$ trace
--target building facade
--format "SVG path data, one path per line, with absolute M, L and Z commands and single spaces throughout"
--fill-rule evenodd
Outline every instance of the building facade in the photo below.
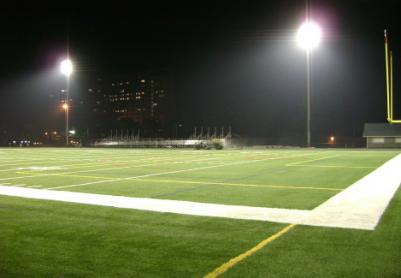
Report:
M 144 135 L 155 137 L 164 137 L 169 136 L 171 129 L 170 125 L 174 122 L 176 113 L 175 98 L 172 76 L 167 70 L 158 70 L 138 74 L 109 76 L 89 77 L 83 83 L 80 95 L 76 94 L 72 101 L 75 112 L 76 121 L 87 127 L 88 130 L 92 130 L 90 137 L 103 137 L 108 135 L 112 130 L 141 129 Z
M 365 123 L 364 128 L 363 137 L 366 138 L 366 144 L 367 148 L 401 148 L 401 125 L 397 124 L 379 123 Z

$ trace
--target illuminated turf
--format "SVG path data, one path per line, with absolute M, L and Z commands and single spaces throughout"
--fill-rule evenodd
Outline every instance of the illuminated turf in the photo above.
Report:
M 242 150 L 225 151 L 101 149 L 100 149 L 0 149 L 0 184 L 16 186 L 128 196 L 279 208 L 312 209 L 325 201 L 399 153 L 395 151 L 323 150 Z M 165 214 L 8 197 L 0 196 L 1 237 L 0 242 L 0 276 L 140 276 L 149 277 L 172 276 L 203 276 L 230 259 L 246 251 L 286 226 L 281 224 Z M 340 275 L 365 277 L 383 274 L 396 276 L 400 274 L 401 242 L 398 232 L 401 228 L 401 215 L 400 194 L 397 194 L 377 229 L 371 232 L 297 226 L 279 239 L 226 272 L 226 276 L 287 276 L 291 275 L 336 277 Z M 303 265 L 312 265 L 305 271 Z M 347 264 L 347 259 L 356 263 Z M 354 251 L 359 258 L 353 258 Z

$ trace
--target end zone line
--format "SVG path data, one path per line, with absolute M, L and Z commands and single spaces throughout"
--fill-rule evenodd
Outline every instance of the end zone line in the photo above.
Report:
M 258 243 L 257 245 L 245 252 L 231 259 L 217 268 L 215 270 L 204 276 L 204 278 L 214 278 L 219 276 L 234 266 L 248 257 L 252 255 L 264 247 L 285 234 L 296 226 L 296 224 L 290 224 L 279 231 Z

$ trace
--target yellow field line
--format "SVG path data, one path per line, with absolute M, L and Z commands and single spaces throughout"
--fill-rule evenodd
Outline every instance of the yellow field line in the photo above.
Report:
M 14 173 L 18 174 L 32 174 L 32 172 L 24 171 L 19 171 Z M 38 174 L 39 174 L 39 173 L 38 172 Z
M 136 179 L 139 181 L 143 181 L 167 183 L 174 183 L 195 184 L 199 184 L 220 185 L 234 186 L 245 187 L 249 187 L 270 188 L 298 189 L 319 190 L 340 191 L 344 190 L 341 188 L 336 188 L 314 187 L 297 186 L 283 185 L 273 185 L 251 184 L 230 183 L 216 182 L 199 181 L 177 180 L 155 179 L 150 179 L 144 178 L 146 179 Z
M 207 159 L 203 159 L 186 161 L 170 162 L 172 161 L 143 164 L 130 166 L 124 166 L 107 168 L 103 168 L 91 170 L 84 170 L 67 172 L 55 173 L 44 173 L 41 171 L 19 171 L 14 173 L 21 174 L 28 174 L 28 176 L 17 177 L 5 178 L 0 178 L 0 181 L 7 180 L 12 180 L 25 178 L 38 177 L 56 176 L 64 174 L 76 173 L 80 173 L 84 172 L 85 173 L 89 172 L 115 170 L 128 169 L 145 167 L 150 166 L 157 166 L 169 164 L 181 164 L 193 162 L 198 162 L 208 160 L 213 160 L 218 158 L 205 158 Z M 115 180 L 119 180 L 122 178 L 112 178 Z
M 292 229 L 297 225 L 295 224 L 290 224 L 276 233 L 262 241 L 252 248 L 223 264 L 217 268 L 215 270 L 204 276 L 204 278 L 213 278 L 217 277 L 248 257 L 252 255 L 267 245 L 280 237 Z
M 104 179 L 114 179 L 116 178 L 109 177 L 97 176 L 81 175 L 77 175 L 65 173 L 53 173 L 50 175 L 65 176 L 78 177 L 87 178 Z M 31 174 L 33 173 L 27 172 L 15 172 L 18 174 Z M 39 172 L 38 175 L 38 176 L 42 176 Z
M 202 167 L 200 167 L 170 171 L 140 175 L 122 178 L 117 178 L 108 180 L 89 182 L 78 184 L 74 184 L 55 187 L 52 187 L 52 189 L 70 188 L 73 187 L 84 186 L 102 183 L 112 181 L 116 182 L 125 181 L 157 176 L 174 174 L 186 172 L 195 171 L 225 167 L 230 166 L 235 166 L 252 163 L 260 162 L 277 159 L 298 157 L 299 156 L 305 156 L 311 154 L 302 154 L 300 155 L 274 158 L 270 158 L 258 160 L 244 161 L 228 163 Z M 30 177 L 28 176 L 24 176 L 26 177 L 0 179 L 0 182 L 4 180 L 16 179 Z M 191 160 L 193 161 L 179 162 L 177 163 L 184 163 L 197 162 L 202 160 Z M 72 173 L 86 172 L 90 171 L 77 171 Z M 212 158 L 208 160 L 216 159 L 217 158 Z M 161 164 L 155 164 L 158 165 L 163 165 Z M 110 169 L 115 169 L 114 167 Z M 122 167 L 118 169 L 122 169 Z M 68 174 L 68 172 L 65 173 Z M 176 163 L 171 163 L 174 164 Z
M 300 164 L 312 162 L 321 160 L 337 157 L 340 155 L 330 155 L 332 156 L 328 156 L 314 159 L 303 161 L 291 163 L 284 165 L 287 166 L 292 166 Z
M 196 181 L 184 180 L 177 180 L 155 179 L 150 179 L 144 178 L 146 179 L 135 179 L 138 181 L 150 182 L 169 183 L 195 184 L 214 185 L 232 186 L 245 187 L 271 188 L 290 189 L 296 189 L 303 190 L 301 189 L 312 190 L 319 190 L 338 191 L 342 191 L 344 188 L 337 188 L 315 187 L 296 186 L 286 185 L 274 185 L 252 184 L 229 183 L 219 182 Z M 112 177 L 97 176 L 87 175 L 79 175 L 64 173 L 58 173 L 54 175 L 60 176 L 90 178 L 108 180 L 116 179 Z M 23 171 L 18 173 L 24 173 Z
M 86 178 L 103 179 L 105 180 L 110 179 L 116 179 L 112 177 L 95 176 L 87 175 L 79 175 L 64 173 L 66 174 L 58 174 L 56 175 L 62 176 L 79 177 Z
M 355 166 L 346 166 L 328 165 L 306 165 L 298 164 L 296 165 L 287 165 L 285 166 L 292 167 L 308 167 L 325 168 L 337 168 L 354 169 L 375 169 L 378 167 L 373 167 Z

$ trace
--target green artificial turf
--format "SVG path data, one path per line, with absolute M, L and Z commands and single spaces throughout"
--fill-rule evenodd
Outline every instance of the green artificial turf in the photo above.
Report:
M 5 197 L 0 196 L 0 218 L 1 224 L 0 251 L 0 277 L 180 277 L 201 276 L 214 268 L 217 262 L 223 259 L 228 259 L 234 254 L 239 253 L 280 229 L 284 225 L 263 222 L 239 221 L 202 217 L 193 217 L 169 214 L 142 212 L 138 211 L 33 200 Z
M 356 151 L 334 150 L 236 150 L 210 151 L 178 150 L 88 149 L 2 149 L 0 164 L 0 184 L 4 182 L 14 185 L 41 188 L 54 188 L 61 190 L 140 197 L 144 197 L 236 205 L 300 209 L 312 209 L 376 168 L 395 155 L 398 151 Z M 126 180 L 120 178 L 134 178 Z
M 15 186 L 45 188 L 67 187 L 60 190 L 226 204 L 299 209 L 312 209 L 395 156 L 399 151 L 338 150 L 239 150 L 207 151 L 178 150 L 84 149 L 0 149 L 0 184 Z M 145 212 L 122 209 L 0 196 L 0 277 L 201 277 L 232 258 L 248 250 L 264 239 L 283 229 L 285 224 Z M 232 277 L 401 277 L 401 194 L 399 190 L 375 231 L 366 231 L 298 226 L 226 272 L 223 276 Z M 75 186 L 87 182 L 101 182 L 82 186 Z

